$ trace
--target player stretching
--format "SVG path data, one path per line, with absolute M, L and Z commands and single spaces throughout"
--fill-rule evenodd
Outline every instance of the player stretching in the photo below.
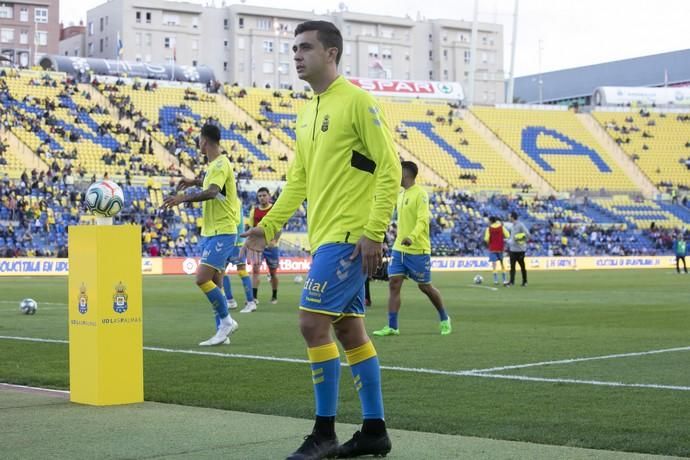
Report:
M 232 252 L 228 262 L 236 266 L 237 272 L 241 279 L 245 294 L 246 302 L 245 308 L 251 308 L 255 309 L 251 278 L 246 269 L 246 258 L 241 253 L 241 248 L 244 243 L 244 238 L 240 237 L 239 235 L 245 231 L 244 221 L 244 217 L 240 200 L 238 199 L 236 203 L 236 207 L 239 218 L 239 223 L 237 228 L 238 236 Z M 230 276 L 226 274 L 223 280 L 224 291 L 228 304 L 228 309 L 233 309 L 237 308 L 237 302 L 233 297 L 230 279 Z
M 207 157 L 208 165 L 204 180 L 182 178 L 176 187 L 178 191 L 191 186 L 202 186 L 203 191 L 192 194 L 177 194 L 166 197 L 162 208 L 171 208 L 185 202 L 203 202 L 202 213 L 203 222 L 201 234 L 204 238 L 202 259 L 196 274 L 196 283 L 207 297 L 219 319 L 219 323 L 215 335 L 198 345 L 207 346 L 229 343 L 228 336 L 237 329 L 238 325 L 229 315 L 227 301 L 220 287 L 226 266 L 226 262 L 231 255 L 237 235 L 238 216 L 234 203 L 238 200 L 233 170 L 227 157 L 221 154 L 220 147 L 221 131 L 216 125 L 206 124 L 201 128 L 200 143 L 200 150 Z
M 389 279 L 388 325 L 372 333 L 377 336 L 399 335 L 398 316 L 401 305 L 400 293 L 404 279 L 408 277 L 417 283 L 418 287 L 429 299 L 439 314 L 441 335 L 449 335 L 452 331 L 451 321 L 444 308 L 440 292 L 431 283 L 430 256 L 431 249 L 429 235 L 429 201 L 427 192 L 414 182 L 419 171 L 417 165 L 410 161 L 402 161 L 402 179 L 401 184 L 404 190 L 399 193 L 397 202 L 398 224 L 397 237 L 393 247 L 392 256 L 388 271 Z
M 278 282 L 277 271 L 279 264 L 279 250 L 277 243 L 281 233 L 277 232 L 273 239 L 269 243 L 263 252 L 262 259 L 266 262 L 269 272 L 272 291 L 271 304 L 277 304 Z M 249 219 L 251 227 L 256 227 L 270 210 L 273 205 L 269 191 L 266 187 L 261 187 L 257 191 L 258 206 L 252 208 Z M 241 313 L 251 312 L 256 310 L 256 303 L 258 303 L 258 289 L 260 281 L 260 262 L 253 265 L 253 295 L 256 302 L 252 305 L 245 306 Z
M 288 172 L 286 185 L 278 200 L 258 226 L 247 232 L 245 246 L 253 258 L 260 258 L 267 240 L 271 240 L 306 198 L 308 202 L 308 235 L 313 254 L 312 264 L 302 292 L 299 315 L 300 329 L 307 345 L 316 402 L 316 420 L 313 430 L 288 460 L 320 459 L 335 455 L 341 458 L 365 455 L 385 455 L 392 449 L 384 420 L 379 361 L 375 349 L 366 332 L 364 322 L 364 282 L 381 262 L 384 235 L 391 217 L 400 180 L 400 165 L 391 135 L 380 108 L 371 95 L 351 83 L 337 72 L 343 46 L 342 36 L 334 24 L 323 21 L 308 21 L 297 26 L 293 48 L 297 74 L 311 85 L 316 96 L 304 106 L 297 118 L 295 157 Z M 343 347 L 361 403 L 363 427 L 347 442 L 339 447 L 335 432 L 340 366 L 339 350 L 332 337 L 332 328 Z
M 506 276 L 503 258 L 503 253 L 506 242 L 510 235 L 506 228 L 502 224 L 495 215 L 494 216 L 489 217 L 490 226 L 485 230 L 484 236 L 484 240 L 488 247 L 489 251 L 489 259 L 492 265 L 494 284 L 498 284 L 497 262 L 500 263 L 502 278 L 502 283 L 506 284 Z

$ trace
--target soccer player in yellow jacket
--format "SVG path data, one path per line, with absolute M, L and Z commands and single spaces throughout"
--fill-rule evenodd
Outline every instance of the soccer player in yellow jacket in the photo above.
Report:
M 299 310 L 300 329 L 307 346 L 307 354 L 311 365 L 316 404 L 316 418 L 313 431 L 288 459 L 319 459 L 331 456 L 352 457 L 363 455 L 386 455 L 392 448 L 386 429 L 381 390 L 380 368 L 376 351 L 365 330 L 364 285 L 366 277 L 373 274 L 381 261 L 384 235 L 391 218 L 401 177 L 400 165 L 390 132 L 379 106 L 371 95 L 347 81 L 336 69 L 343 49 L 341 32 L 331 23 L 323 21 L 307 21 L 295 28 L 294 57 L 298 76 L 310 84 L 316 94 L 298 115 L 296 122 L 296 152 L 287 175 L 287 182 L 279 198 L 260 224 L 246 233 L 245 247 L 251 259 L 258 260 L 266 245 L 306 198 L 308 205 L 307 219 L 308 235 L 313 256 L 312 264 L 303 288 Z M 339 446 L 335 432 L 340 364 L 339 350 L 332 338 L 332 328 L 344 349 L 360 399 L 364 425 L 349 441 Z
M 229 336 L 239 327 L 229 314 L 227 300 L 222 290 L 222 282 L 228 259 L 232 253 L 237 236 L 237 227 L 239 220 L 238 209 L 235 205 L 238 199 L 233 169 L 227 157 L 221 154 L 220 144 L 221 132 L 217 125 L 207 124 L 202 127 L 200 135 L 200 150 L 208 158 L 208 167 L 203 180 L 182 178 L 177 185 L 177 192 L 192 186 L 201 186 L 203 190 L 197 193 L 176 194 L 166 197 L 162 207 L 168 209 L 186 202 L 202 202 L 202 210 L 203 224 L 200 236 L 204 237 L 202 258 L 196 274 L 196 283 L 210 302 L 217 318 L 217 329 L 215 335 L 198 345 L 203 346 L 210 346 L 229 343 Z
M 389 282 L 388 325 L 381 329 L 373 332 L 377 336 L 399 336 L 398 315 L 401 305 L 400 293 L 404 279 L 408 277 L 417 283 L 418 287 L 429 299 L 439 314 L 441 335 L 449 335 L 452 331 L 451 320 L 445 310 L 440 292 L 431 283 L 429 222 L 430 216 L 428 194 L 422 187 L 416 184 L 416 177 L 418 173 L 418 167 L 413 161 L 402 161 L 402 179 L 401 183 L 403 190 L 399 193 L 397 202 L 398 230 L 392 253 L 392 258 L 388 268 Z

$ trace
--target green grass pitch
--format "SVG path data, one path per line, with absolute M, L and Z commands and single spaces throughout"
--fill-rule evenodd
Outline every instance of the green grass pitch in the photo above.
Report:
M 616 271 L 532 272 L 529 288 L 493 288 L 490 274 L 484 273 L 485 285 L 472 286 L 473 273 L 434 274 L 434 283 L 441 291 L 455 327 L 452 336 L 440 337 L 436 311 L 410 281 L 404 285 L 399 337 L 373 338 L 383 367 L 383 387 L 387 422 L 392 428 L 569 446 L 683 456 L 690 456 L 690 277 L 676 274 L 669 269 Z M 285 274 L 281 279 L 278 305 L 269 304 L 270 284 L 262 279 L 259 310 L 250 314 L 232 313 L 241 325 L 230 346 L 199 348 L 196 343 L 211 336 L 213 323 L 208 304 L 191 277 L 144 277 L 144 345 L 154 349 L 144 351 L 145 396 L 147 400 L 265 414 L 312 418 L 313 400 L 309 368 L 305 363 L 270 358 L 306 359 L 306 351 L 298 330 L 296 306 L 301 286 Z M 68 389 L 67 304 L 67 278 L 0 278 L 0 382 Z M 347 367 L 342 373 L 339 421 L 358 423 L 359 405 Z M 373 286 L 374 305 L 366 315 L 369 332 L 386 324 L 387 284 L 376 282 Z M 18 304 L 25 296 L 37 299 L 40 308 L 35 316 L 20 315 Z M 239 279 L 232 278 L 237 299 L 244 299 Z M 54 343 L 19 340 L 15 337 L 58 340 Z

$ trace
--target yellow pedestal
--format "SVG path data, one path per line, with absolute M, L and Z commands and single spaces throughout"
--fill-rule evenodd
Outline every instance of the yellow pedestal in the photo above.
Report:
M 73 402 L 94 405 L 110 405 L 143 402 L 143 353 L 142 308 L 141 231 L 139 226 L 109 226 L 70 226 L 69 231 L 69 332 L 70 398 Z

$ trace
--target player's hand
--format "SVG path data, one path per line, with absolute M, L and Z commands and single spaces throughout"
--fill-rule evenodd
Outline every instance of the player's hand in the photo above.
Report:
M 163 209 L 169 209 L 180 204 L 184 202 L 184 195 L 170 195 L 165 198 L 163 203 L 162 206 Z
M 362 271 L 370 277 L 372 277 L 382 262 L 382 243 L 374 241 L 363 235 L 359 239 L 351 256 L 350 255 L 350 260 L 354 260 L 360 253 L 362 257 Z
M 239 236 L 246 238 L 243 246 L 240 252 L 240 257 L 246 257 L 248 262 L 252 265 L 261 264 L 263 252 L 266 246 L 266 241 L 264 229 L 259 226 L 250 229 Z
M 412 242 L 410 238 L 406 237 L 401 241 L 401 245 L 406 246 L 411 246 L 412 244 Z
M 196 181 L 195 179 L 183 178 L 181 178 L 176 187 L 176 191 L 179 191 L 184 190 L 187 188 L 195 185 Z

